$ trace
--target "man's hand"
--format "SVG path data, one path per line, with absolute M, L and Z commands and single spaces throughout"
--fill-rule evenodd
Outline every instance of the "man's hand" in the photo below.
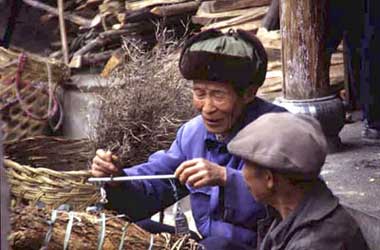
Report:
M 112 153 L 109 151 L 105 151 L 99 148 L 96 152 L 96 156 L 93 158 L 91 168 L 91 174 L 95 177 L 99 177 L 110 176 L 112 175 L 117 176 L 121 175 L 121 169 L 120 169 L 112 163 Z
M 176 177 L 180 180 L 181 183 L 185 184 L 185 183 L 195 188 L 200 188 L 206 186 L 217 186 L 215 185 L 223 186 L 226 184 L 227 176 L 226 168 L 213 163 L 201 158 L 197 158 L 183 162 L 177 169 L 175 173 Z

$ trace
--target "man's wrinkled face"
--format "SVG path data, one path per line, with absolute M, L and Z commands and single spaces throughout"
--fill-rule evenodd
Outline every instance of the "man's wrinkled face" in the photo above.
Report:
M 242 171 L 244 179 L 251 193 L 255 199 L 256 200 L 263 203 L 267 203 L 271 194 L 271 190 L 268 187 L 270 186 L 264 172 L 259 170 L 255 165 L 254 163 L 246 162 L 245 160 L 245 164 Z
M 193 86 L 193 105 L 201 114 L 206 128 L 209 132 L 223 135 L 228 133 L 235 124 L 242 113 L 246 103 L 243 97 L 239 96 L 230 84 L 210 81 L 194 81 Z

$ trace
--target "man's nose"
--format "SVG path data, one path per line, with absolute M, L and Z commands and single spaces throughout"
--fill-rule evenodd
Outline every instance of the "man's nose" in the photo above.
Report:
M 211 113 L 215 111 L 216 109 L 216 108 L 212 99 L 213 98 L 208 97 L 206 99 L 205 97 L 204 104 L 202 110 L 203 112 L 207 113 Z

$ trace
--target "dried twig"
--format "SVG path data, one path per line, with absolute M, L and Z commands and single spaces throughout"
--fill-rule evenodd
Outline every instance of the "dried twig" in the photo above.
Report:
M 59 15 L 59 10 L 58 10 L 55 8 L 35 0 L 23 0 L 23 2 L 31 6 L 36 8 L 41 9 L 57 16 Z M 89 20 L 74 14 L 64 13 L 64 18 L 78 25 L 86 27 L 90 27 L 91 25 L 91 20 Z

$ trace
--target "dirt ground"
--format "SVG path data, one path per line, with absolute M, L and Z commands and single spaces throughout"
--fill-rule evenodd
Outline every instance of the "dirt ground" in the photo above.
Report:
M 346 124 L 340 134 L 343 144 L 341 152 L 328 155 L 325 166 L 323 167 L 322 176 L 332 190 L 340 199 L 342 203 L 363 211 L 380 218 L 380 142 L 366 142 L 361 139 L 362 122 L 359 121 L 352 124 Z

